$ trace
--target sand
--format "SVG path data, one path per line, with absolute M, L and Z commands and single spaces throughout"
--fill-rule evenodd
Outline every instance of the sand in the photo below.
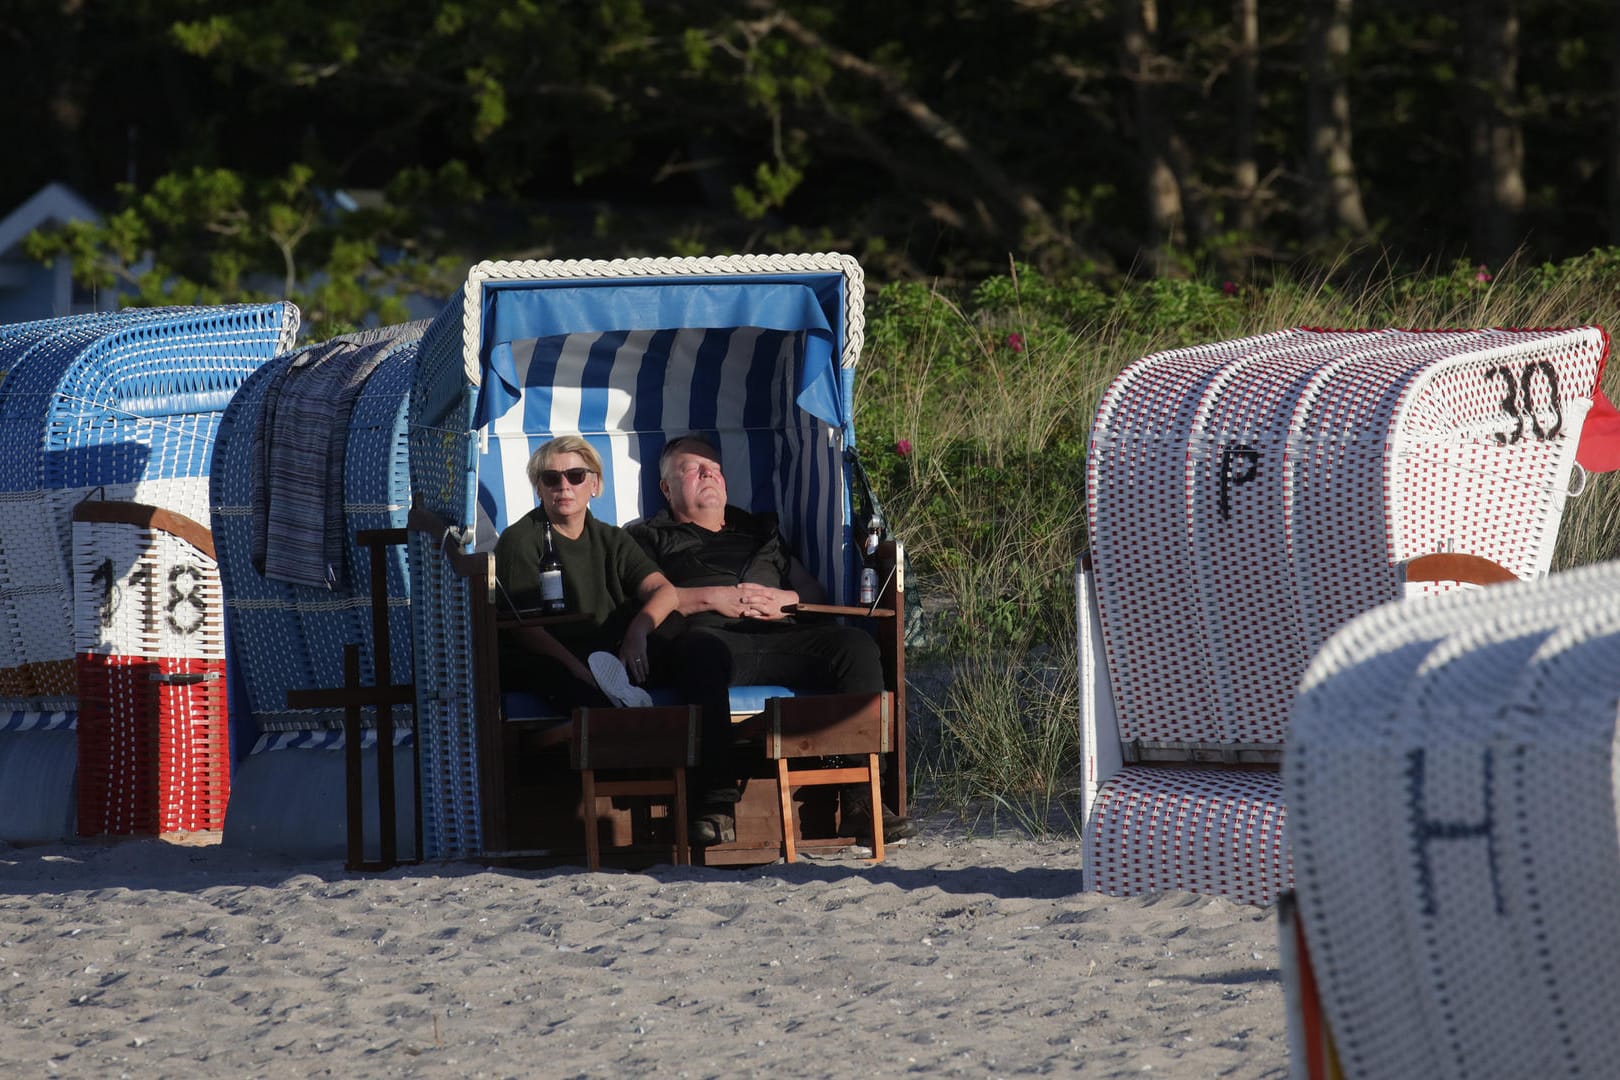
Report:
M 657 867 L 645 872 L 497 868 L 443 861 L 376 874 L 348 873 L 340 863 L 290 863 L 204 845 L 138 839 L 0 848 L 0 1076 L 281 1076 L 746 1077 L 884 1076 L 1286 1077 L 1288 1063 L 1274 911 L 1176 892 L 1122 900 L 1081 891 L 1079 841 L 967 836 L 934 819 L 879 867 L 839 857 L 739 870 Z

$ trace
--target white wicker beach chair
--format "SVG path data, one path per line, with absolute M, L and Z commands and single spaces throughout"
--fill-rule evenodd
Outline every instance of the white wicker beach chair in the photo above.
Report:
M 1295 706 L 1285 783 L 1294 856 L 1297 915 L 1324 1023 L 1345 1076 L 1534 1077 L 1610 1075 L 1614 1070 L 1610 1032 L 1620 1019 L 1620 835 L 1616 817 L 1616 719 L 1620 714 L 1620 563 L 1607 563 L 1525 583 L 1377 608 L 1336 633 L 1309 667 Z M 1305 1077 L 1321 1059 L 1301 1032 L 1295 1073 Z
M 1607 336 L 1596 328 L 1540 331 L 1288 331 L 1148 356 L 1123 372 L 1103 396 L 1094 427 L 1086 481 L 1093 550 L 1076 568 L 1085 781 L 1083 812 L 1087 887 L 1118 895 L 1181 888 L 1268 904 L 1291 880 L 1279 764 L 1287 744 L 1289 707 L 1310 657 L 1350 617 L 1405 594 L 1402 564 L 1430 552 L 1469 552 L 1531 579 L 1547 572 L 1577 454 L 1578 437 L 1607 354 Z

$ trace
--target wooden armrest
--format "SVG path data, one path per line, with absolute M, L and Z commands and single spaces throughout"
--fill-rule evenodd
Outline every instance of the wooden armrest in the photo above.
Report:
M 896 614 L 893 608 L 869 608 L 863 605 L 809 604 L 802 603 L 795 605 L 787 605 L 782 609 L 787 613 L 838 615 L 851 616 L 892 617 Z
M 1452 581 L 1483 585 L 1514 582 L 1520 580 L 1512 572 L 1491 560 L 1473 554 L 1445 552 L 1419 556 L 1408 561 L 1403 568 L 1404 577 L 1407 582 L 1429 582 Z

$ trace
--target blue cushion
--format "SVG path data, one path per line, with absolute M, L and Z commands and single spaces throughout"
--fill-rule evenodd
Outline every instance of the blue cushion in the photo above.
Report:
M 748 685 L 730 687 L 730 700 L 732 714 L 754 714 L 764 710 L 766 699 L 774 697 L 794 697 L 796 692 L 786 687 L 773 685 Z

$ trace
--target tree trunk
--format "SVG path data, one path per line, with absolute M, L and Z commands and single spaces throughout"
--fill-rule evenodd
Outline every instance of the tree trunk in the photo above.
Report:
M 1183 238 L 1184 214 L 1180 191 L 1171 161 L 1171 136 L 1162 101 L 1166 65 L 1158 55 L 1154 43 L 1158 28 L 1157 0 L 1128 0 L 1123 6 L 1124 20 L 1122 40 L 1126 74 L 1133 87 L 1133 109 L 1142 179 L 1144 202 L 1150 230 L 1144 254 L 1153 273 L 1164 271 L 1167 254 Z
M 1011 217 L 1017 227 L 1002 230 L 1012 235 L 1021 232 L 1023 241 L 1033 252 L 1048 249 L 1072 251 L 1072 241 L 1029 187 L 1003 170 L 990 154 L 982 152 L 962 130 L 905 85 L 904 80 L 889 69 L 838 46 L 779 6 L 774 0 L 747 0 L 749 8 L 765 17 L 759 28 L 779 31 L 800 45 L 813 50 L 839 70 L 866 81 L 879 91 L 891 107 L 958 161 L 967 176 L 975 179 L 979 199 L 999 217 Z
M 1347 75 L 1349 59 L 1352 0 L 1311 0 L 1307 21 L 1307 168 L 1306 232 L 1308 243 L 1319 248 L 1338 238 L 1366 239 L 1370 231 L 1363 204 L 1352 151 L 1352 127 Z
M 1258 217 L 1255 203 L 1258 186 L 1258 166 L 1256 158 L 1257 66 L 1259 50 L 1257 0 L 1234 0 L 1233 9 L 1237 48 L 1233 66 L 1233 163 L 1234 185 L 1230 215 L 1233 226 L 1242 233 L 1253 236 Z
M 1520 242 L 1519 221 L 1526 199 L 1523 175 L 1524 154 L 1518 95 L 1518 19 L 1515 0 L 1471 0 L 1465 7 L 1465 84 L 1463 97 L 1468 138 L 1470 181 L 1471 238 L 1475 257 L 1494 268 L 1507 259 Z

